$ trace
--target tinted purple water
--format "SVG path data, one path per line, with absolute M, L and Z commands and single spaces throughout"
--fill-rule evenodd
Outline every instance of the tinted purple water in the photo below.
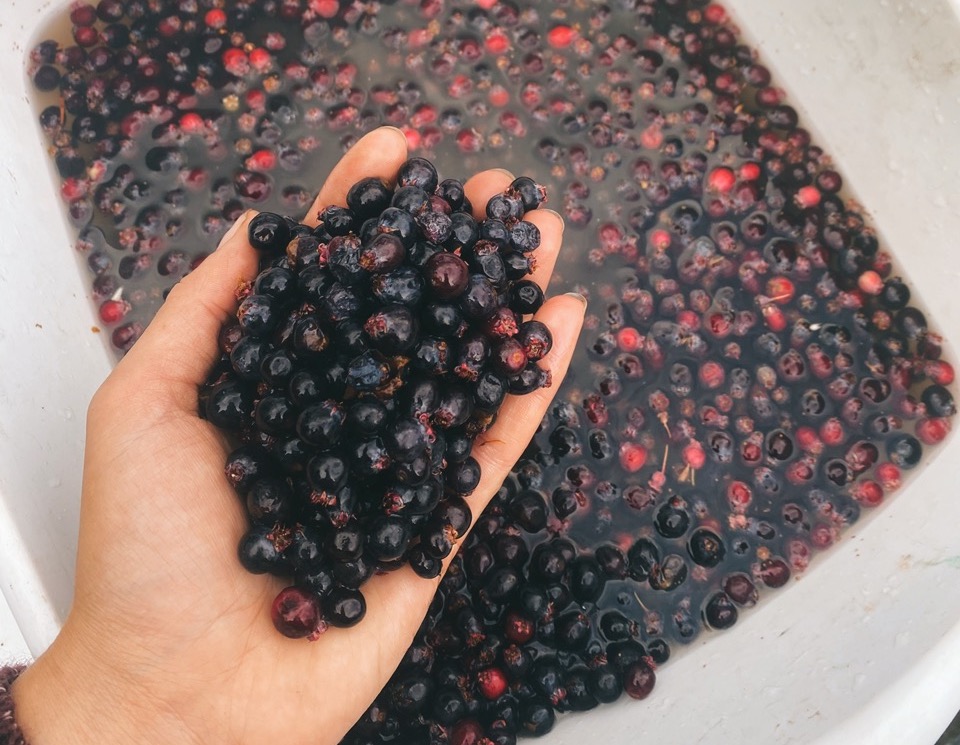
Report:
M 574 363 L 549 416 L 444 584 L 420 638 L 406 664 L 380 703 L 385 720 L 359 728 L 351 740 L 436 738 L 469 743 L 469 731 L 429 709 L 397 705 L 398 689 L 420 674 L 465 702 L 455 721 L 480 721 L 491 738 L 503 712 L 479 693 L 476 671 L 492 666 L 510 669 L 501 647 L 512 642 L 540 658 L 556 656 L 572 688 L 579 668 L 601 669 L 615 639 L 598 619 L 615 609 L 638 623 L 631 633 L 656 663 L 710 627 L 726 628 L 763 587 L 781 587 L 866 510 L 878 506 L 950 427 L 952 369 L 866 218 L 844 195 L 841 177 L 720 7 L 697 2 L 533 3 L 339 3 L 334 0 L 236 3 L 103 0 L 94 24 L 80 5 L 62 43 L 38 46 L 28 65 L 39 86 L 36 108 L 62 177 L 61 198 L 90 272 L 92 297 L 118 351 L 129 348 L 173 284 L 209 252 L 234 219 L 247 207 L 300 215 L 338 157 L 366 131 L 385 123 L 405 128 L 412 151 L 435 160 L 443 176 L 465 178 L 479 169 L 505 165 L 542 183 L 569 225 L 553 289 L 581 291 L 591 303 Z M 502 535 L 521 535 L 535 558 L 514 560 L 525 585 L 549 585 L 556 615 L 579 608 L 589 624 L 589 641 L 572 649 L 555 622 L 541 618 L 532 641 L 514 628 L 519 601 L 490 602 L 485 553 L 504 566 Z M 607 572 L 599 600 L 571 597 L 573 557 L 602 559 Z M 532 704 L 551 697 L 512 671 L 508 676 L 519 719 L 509 728 L 537 732 Z M 463 628 L 454 619 L 468 605 L 482 618 L 484 641 L 463 651 Z M 548 506 L 547 529 L 524 532 L 521 505 Z M 567 568 L 555 582 L 537 568 L 547 549 L 564 556 Z M 464 673 L 456 685 L 441 675 L 448 662 Z M 551 702 L 559 710 L 577 708 L 574 695 Z

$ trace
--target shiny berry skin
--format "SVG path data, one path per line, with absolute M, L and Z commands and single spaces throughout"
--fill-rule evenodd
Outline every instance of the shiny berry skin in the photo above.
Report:
M 470 320 L 483 320 L 489 318 L 497 308 L 499 300 L 498 294 L 492 282 L 482 274 L 470 274 L 466 288 L 460 300 L 460 306 L 466 318 Z
M 289 537 L 283 537 L 274 533 L 273 526 L 259 525 L 254 525 L 241 539 L 238 546 L 238 556 L 241 564 L 249 573 L 260 574 L 268 573 L 278 575 L 288 572 L 290 568 L 289 560 L 285 553 L 289 543 Z
M 492 364 L 495 370 L 509 377 L 518 375 L 527 367 L 529 359 L 522 343 L 516 339 L 507 339 L 494 349 L 492 357 Z
M 448 386 L 442 392 L 432 418 L 437 425 L 444 429 L 456 428 L 466 423 L 473 411 L 473 406 L 471 398 L 464 388 L 457 386 Z
M 893 464 L 902 469 L 908 469 L 912 468 L 918 464 L 921 458 L 923 449 L 921 443 L 915 438 L 909 435 L 904 434 L 891 438 L 887 443 L 887 451 L 889 459 Z
M 611 703 L 619 698 L 623 691 L 623 686 L 620 673 L 611 665 L 605 664 L 592 669 L 590 677 L 590 692 L 602 703 Z
M 401 517 L 395 516 L 379 516 L 372 522 L 367 534 L 367 551 L 373 559 L 381 561 L 394 561 L 402 558 L 410 542 L 411 532 L 408 521 Z
M 380 351 L 389 354 L 398 354 L 409 350 L 416 342 L 419 329 L 419 321 L 410 309 L 401 305 L 392 305 L 387 307 L 371 316 L 364 322 L 364 328 L 373 346 Z
M 546 356 L 552 348 L 553 340 L 552 334 L 545 324 L 539 321 L 531 320 L 521 325 L 516 338 L 523 348 L 529 361 L 538 361 Z
M 345 411 L 333 399 L 306 407 L 298 417 L 296 426 L 298 435 L 307 443 L 319 448 L 327 448 L 338 442 L 345 419 Z
M 427 579 L 432 579 L 438 577 L 442 569 L 442 560 L 427 553 L 419 546 L 411 550 L 408 559 L 411 567 L 416 574 L 421 577 Z
M 428 160 L 418 157 L 413 157 L 404 162 L 399 169 L 397 176 L 397 183 L 399 187 L 410 186 L 418 187 L 428 193 L 432 193 L 438 188 L 438 175 L 435 166 Z M 449 194 L 450 185 L 448 184 L 446 188 Z
M 540 287 L 534 282 L 530 280 L 520 280 L 512 287 L 510 295 L 510 308 L 516 313 L 522 315 L 533 314 L 537 312 L 543 304 L 544 300 L 544 294 Z
M 413 419 L 401 419 L 383 429 L 383 440 L 391 457 L 395 462 L 408 463 L 420 457 L 428 447 L 427 433 L 423 424 Z
M 206 419 L 221 429 L 233 430 L 241 428 L 249 422 L 253 412 L 254 402 L 252 392 L 238 381 L 229 380 L 221 383 L 211 390 L 206 400 L 205 411 Z
M 452 300 L 458 297 L 466 290 L 469 278 L 469 271 L 466 263 L 458 257 L 450 253 L 441 252 L 433 255 L 424 266 L 424 274 L 428 288 L 432 296 L 442 301 Z
M 268 212 L 262 212 L 252 218 L 248 226 L 248 240 L 251 246 L 261 252 L 272 254 L 282 253 L 291 239 L 290 229 L 285 219 L 279 215 Z
M 278 594 L 273 603 L 271 610 L 271 617 L 275 627 L 286 637 L 295 639 L 307 637 L 321 630 L 322 619 L 319 598 L 313 593 L 298 587 L 287 587 Z
M 538 208 L 542 203 L 546 201 L 546 194 L 545 189 L 530 178 L 525 176 L 522 176 L 515 179 L 511 184 L 509 188 L 509 192 L 514 193 L 520 198 L 524 211 L 528 212 Z
M 941 385 L 934 384 L 925 388 L 921 396 L 921 399 L 926 407 L 928 414 L 934 417 L 945 418 L 953 416 L 956 412 L 956 405 L 952 395 L 947 388 Z
M 495 412 L 503 402 L 509 389 L 507 381 L 495 372 L 489 371 L 481 374 L 474 387 L 474 402 L 477 409 Z
M 466 459 L 457 464 L 453 470 L 452 477 L 448 481 L 448 487 L 452 489 L 455 493 L 461 496 L 467 496 L 471 494 L 479 484 L 480 480 L 481 472 L 480 466 L 476 459 L 468 456 Z
M 691 557 L 698 565 L 710 568 L 718 565 L 725 556 L 726 551 L 723 541 L 713 532 L 705 528 L 699 528 L 691 534 L 688 543 L 688 551 Z
M 399 267 L 405 258 L 405 248 L 399 237 L 389 233 L 380 233 L 360 250 L 358 261 L 360 266 L 365 270 L 373 274 L 385 274 L 391 272 Z
M 507 679 L 502 670 L 492 667 L 480 671 L 477 675 L 477 686 L 482 696 L 490 701 L 495 701 L 507 691 L 508 683 Z
M 510 394 L 525 395 L 540 388 L 550 387 L 551 383 L 551 376 L 549 372 L 541 368 L 534 362 L 529 362 L 525 368 L 515 376 L 511 376 L 508 380 Z
M 720 630 L 729 628 L 736 623 L 738 616 L 738 612 L 736 607 L 730 597 L 725 592 L 717 592 L 710 597 L 704 607 L 703 614 L 705 620 L 710 627 L 716 629 Z
M 280 319 L 273 300 L 270 296 L 253 294 L 246 297 L 240 304 L 237 311 L 237 319 L 244 334 L 253 337 L 264 337 L 274 330 Z
M 354 215 L 352 211 L 340 206 L 331 205 L 321 210 L 318 216 L 318 229 L 322 228 L 331 237 L 338 236 L 342 236 L 355 231 L 358 226 Z
M 243 497 L 255 481 L 260 477 L 268 474 L 270 470 L 270 463 L 266 452 L 261 448 L 251 445 L 244 445 L 232 451 L 228 457 L 225 467 L 225 473 L 230 484 Z
M 379 178 L 369 177 L 360 180 L 350 188 L 346 196 L 347 205 L 360 221 L 376 216 L 389 206 L 393 194 L 383 183 Z
M 364 597 L 359 590 L 338 587 L 334 587 L 327 596 L 323 598 L 322 604 L 324 617 L 330 625 L 340 628 L 348 628 L 354 626 L 362 620 L 366 612 L 366 605 Z

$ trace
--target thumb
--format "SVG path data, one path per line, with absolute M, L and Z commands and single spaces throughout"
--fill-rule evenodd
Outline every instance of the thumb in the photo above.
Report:
M 247 241 L 247 226 L 257 212 L 249 211 L 238 219 L 221 241 L 216 251 L 203 261 L 199 267 L 176 285 L 142 336 L 111 374 L 111 385 L 124 387 L 128 384 L 153 397 L 155 401 L 181 412 L 195 413 L 198 387 L 204 380 L 220 353 L 216 341 L 221 327 L 237 308 L 236 290 L 241 282 L 253 279 L 256 273 L 258 262 L 257 254 Z

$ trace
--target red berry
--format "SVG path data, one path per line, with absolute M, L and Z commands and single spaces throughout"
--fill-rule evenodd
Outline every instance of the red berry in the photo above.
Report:
M 882 292 L 884 287 L 883 280 L 877 272 L 872 270 L 869 270 L 862 273 L 858 279 L 858 288 L 868 295 L 878 295 Z
M 713 390 L 720 387 L 723 383 L 725 379 L 725 371 L 723 366 L 718 362 L 714 360 L 708 360 L 701 365 L 699 372 L 699 378 L 701 383 L 705 388 Z
M 310 5 L 311 9 L 321 17 L 327 19 L 331 19 L 335 17 L 339 11 L 339 0 L 311 0 Z
M 814 186 L 804 186 L 799 189 L 794 199 L 800 207 L 805 208 L 815 207 L 819 204 L 821 197 L 820 191 Z
M 741 481 L 733 481 L 727 488 L 727 499 L 732 509 L 736 512 L 742 512 L 752 502 L 752 492 L 749 486 L 745 483 Z
M 901 484 L 901 473 L 899 468 L 894 464 L 889 462 L 885 462 L 876 467 L 876 475 L 883 487 L 888 490 L 892 491 L 897 489 Z
M 547 42 L 555 49 L 567 48 L 577 38 L 577 32 L 569 26 L 565 25 L 558 25 L 551 29 L 547 34 Z
M 250 52 L 249 57 L 250 63 L 257 71 L 262 72 L 267 70 L 273 65 L 273 58 L 268 50 L 261 48 L 255 48 Z
M 505 693 L 508 686 L 506 677 L 502 671 L 497 668 L 491 667 L 480 671 L 477 676 L 477 684 L 481 694 L 488 700 L 495 700 Z
M 715 25 L 719 25 L 723 23 L 727 20 L 727 13 L 723 6 L 717 3 L 712 3 L 704 9 L 703 14 L 706 22 Z
M 487 37 L 485 42 L 486 50 L 492 54 L 501 54 L 509 50 L 510 44 L 508 37 L 501 32 L 494 32 Z
M 203 131 L 205 125 L 203 119 L 199 114 L 192 112 L 188 112 L 181 117 L 180 123 L 180 127 L 183 132 L 187 134 L 195 134 Z
M 699 469 L 703 467 L 706 458 L 704 450 L 701 444 L 696 441 L 691 441 L 682 449 L 682 458 L 687 465 L 694 469 Z
M 620 463 L 623 469 L 630 474 L 640 470 L 646 462 L 647 456 L 647 450 L 642 446 L 635 443 L 624 443 L 620 449 Z
M 781 305 L 788 303 L 794 297 L 795 291 L 794 283 L 790 279 L 780 276 L 769 279 L 766 285 L 766 293 L 771 300 Z
M 217 8 L 209 10 L 205 15 L 204 20 L 205 24 L 211 29 L 218 30 L 226 26 L 227 20 L 227 14 L 222 9 Z
M 731 169 L 724 167 L 718 167 L 709 173 L 707 185 L 709 191 L 718 193 L 725 194 L 732 190 L 736 182 L 736 177 Z
M 954 381 L 955 375 L 953 366 L 949 363 L 943 360 L 931 360 L 923 362 L 923 373 L 935 383 L 944 386 L 948 386 Z
M 950 420 L 945 418 L 923 418 L 918 421 L 916 427 L 916 435 L 924 444 L 931 445 L 937 444 L 943 440 L 951 430 Z
M 271 171 L 276 165 L 276 155 L 271 149 L 262 149 L 257 151 L 247 158 L 245 165 L 248 170 L 255 171 Z
M 617 333 L 617 342 L 620 349 L 624 352 L 632 353 L 638 350 L 642 342 L 642 337 L 636 328 L 629 327 L 621 328 Z
M 102 321 L 107 324 L 113 324 L 118 322 L 130 311 L 131 307 L 129 303 L 123 300 L 115 300 L 111 299 L 102 303 L 99 309 L 99 314 Z
M 865 506 L 870 507 L 878 506 L 882 502 L 884 494 L 883 487 L 875 481 L 871 480 L 867 480 L 854 485 L 852 492 L 855 499 Z
M 289 638 L 302 638 L 322 632 L 321 626 L 322 622 L 319 598 L 314 594 L 296 587 L 287 587 L 279 593 L 273 603 L 271 610 L 271 616 L 276 629 Z
M 739 178 L 743 181 L 753 181 L 758 179 L 761 174 L 761 169 L 758 163 L 749 162 L 742 165 L 739 170 Z
M 821 452 L 823 448 L 823 444 L 818 434 L 812 427 L 806 426 L 802 426 L 797 429 L 795 436 L 798 445 L 803 451 L 814 454 Z
M 494 107 L 501 108 L 505 106 L 509 103 L 510 97 L 509 92 L 501 86 L 497 85 L 491 88 L 488 94 L 488 98 L 490 102 Z
M 846 436 L 843 425 L 837 417 L 832 417 L 821 425 L 820 432 L 821 439 L 826 446 L 836 446 L 843 442 Z

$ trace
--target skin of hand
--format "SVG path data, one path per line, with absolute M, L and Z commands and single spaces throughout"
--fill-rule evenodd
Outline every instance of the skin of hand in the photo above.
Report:
M 237 561 L 236 546 L 247 525 L 243 507 L 222 473 L 228 446 L 221 433 L 197 415 L 198 388 L 219 354 L 216 339 L 221 324 L 235 311 L 237 283 L 256 274 L 257 256 L 246 240 L 247 213 L 196 271 L 180 282 L 139 341 L 98 390 L 89 406 L 74 605 L 58 638 L 12 687 L 17 718 L 31 745 L 98 743 L 264 743 L 279 738 L 287 745 L 337 743 L 386 683 L 417 631 L 440 580 L 419 579 L 408 567 L 376 577 L 363 586 L 368 608 L 364 621 L 350 629 L 331 629 L 314 642 L 286 639 L 272 627 L 270 603 L 286 582 L 273 576 L 248 574 Z M 482 468 L 482 483 L 468 500 L 475 516 L 482 511 L 537 428 L 571 359 L 586 307 L 579 295 L 549 298 L 536 316 L 554 331 L 554 347 L 542 364 L 553 372 L 554 387 L 506 400 L 496 425 L 476 442 L 473 450 Z M 344 204 L 348 186 L 367 175 L 390 180 L 407 156 L 406 141 L 401 131 L 387 127 L 371 132 L 341 159 L 310 210 L 308 222 L 327 204 Z M 564 223 L 557 213 L 542 209 L 526 216 L 542 230 L 534 280 L 546 288 L 560 245 Z M 505 170 L 489 170 L 472 177 L 465 186 L 472 204 L 482 206 L 513 179 Z

